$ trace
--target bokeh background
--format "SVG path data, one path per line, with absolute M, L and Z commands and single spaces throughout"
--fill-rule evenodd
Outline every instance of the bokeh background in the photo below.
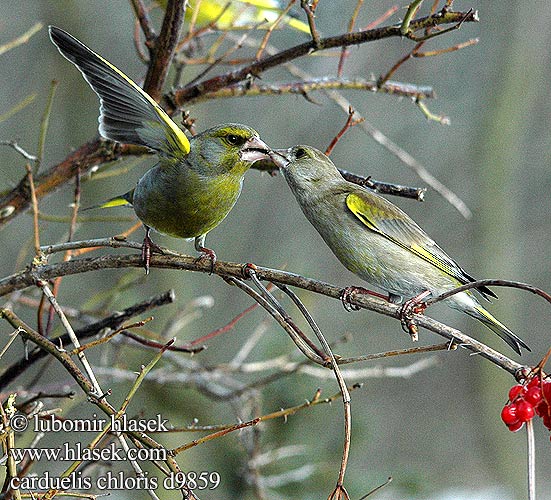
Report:
M 429 188 L 425 203 L 392 198 L 468 271 L 478 277 L 497 277 L 527 282 L 551 291 L 549 256 L 551 237 L 550 33 L 551 3 L 543 1 L 517 2 L 455 1 L 456 10 L 478 9 L 481 21 L 427 44 L 427 50 L 446 47 L 476 37 L 481 42 L 456 53 L 407 61 L 392 79 L 433 87 L 439 98 L 427 104 L 433 112 L 450 116 L 450 127 L 427 121 L 411 100 L 355 91 L 343 92 L 365 119 L 410 153 L 466 202 L 474 215 L 467 221 L 445 200 Z M 490 363 L 463 350 L 436 355 L 437 364 L 408 378 L 389 377 L 383 369 L 375 377 L 363 377 L 364 388 L 353 393 L 353 443 L 347 479 L 348 490 L 357 498 L 392 476 L 394 481 L 375 498 L 526 499 L 526 432 L 510 434 L 498 417 L 513 379 Z M 223 224 L 209 235 L 208 242 L 221 259 L 282 268 L 343 286 L 362 283 L 341 266 L 302 215 L 281 176 L 271 177 L 253 170 L 247 176 L 241 199 Z M 49 168 L 96 134 L 98 101 L 80 75 L 53 47 L 44 28 L 26 44 L 0 56 L 0 115 L 30 94 L 37 93 L 34 103 L 0 124 L 0 140 L 16 139 L 27 151 L 36 152 L 41 117 L 52 80 L 58 79 L 42 169 Z M 134 21 L 129 2 L 102 0 L 53 2 L 36 0 L 32 2 L 0 2 L 0 44 L 14 39 L 38 20 L 69 31 L 139 81 L 145 73 L 132 44 Z M 346 120 L 346 114 L 319 92 L 314 105 L 300 96 L 257 97 L 211 101 L 189 107 L 199 130 L 228 120 L 254 126 L 268 144 L 283 148 L 302 142 L 324 149 Z M 261 444 L 265 450 L 296 444 L 304 447 L 301 455 L 279 464 L 270 472 L 282 472 L 311 463 L 313 474 L 297 483 L 270 490 L 271 498 L 325 498 L 334 485 L 342 446 L 342 407 L 337 403 L 315 408 L 262 426 Z M 215 304 L 177 334 L 182 343 L 223 325 L 250 304 L 249 299 L 216 277 L 153 269 L 149 277 L 114 300 L 113 308 L 121 308 L 170 288 L 176 289 L 176 304 L 156 312 L 152 329 L 160 333 L 168 318 L 198 296 L 211 296 Z M 396 321 L 368 312 L 346 313 L 339 302 L 301 292 L 301 296 L 330 341 L 350 332 L 354 339 L 337 349 L 342 356 L 410 347 L 410 342 Z M 551 307 L 543 301 L 522 291 L 502 289 L 491 310 L 533 347 L 521 361 L 536 364 L 550 346 Z M 216 403 L 187 387 L 146 385 L 132 409 L 153 408 L 180 426 L 198 418 L 201 424 L 228 422 L 235 418 L 228 404 Z M 382 180 L 423 187 L 416 175 L 357 127 L 347 133 L 331 155 L 338 166 Z M 238 476 L 246 456 L 238 437 L 233 435 L 194 449 L 179 458 L 183 469 L 220 471 L 223 483 L 209 498 L 253 498 L 251 491 Z M 414 45 L 411 40 L 390 39 L 351 48 L 344 76 L 369 78 L 385 72 Z M 337 391 L 336 382 L 297 374 L 267 386 L 258 404 L 264 413 L 304 402 L 319 386 L 327 396 Z M 65 278 L 60 293 L 61 304 L 77 307 L 112 288 L 120 280 L 140 279 L 141 270 L 116 270 Z M 152 157 L 109 166 L 103 172 L 129 165 L 127 174 L 84 182 L 82 198 L 84 207 L 128 190 L 154 161 Z M 31 252 L 32 220 L 27 213 L 0 231 L 0 274 L 5 277 L 30 262 L 31 254 L 16 263 L 22 247 Z M 229 333 L 212 341 L 199 360 L 207 366 L 229 361 L 265 315 L 258 310 Z M 317 24 L 323 36 L 344 33 L 356 1 L 319 1 Z M 500 340 L 474 321 L 444 307 L 435 307 L 429 313 L 517 359 Z M 541 499 L 551 499 L 551 448 L 548 431 L 536 420 L 538 492 Z M 259 360 L 293 352 L 294 347 L 281 329 L 272 323 L 250 357 Z M 14 186 L 24 174 L 24 160 L 8 147 L 0 148 L 0 192 Z M 321 55 L 295 61 L 300 67 L 316 76 L 335 76 L 338 58 Z M 73 189 L 67 186 L 39 203 L 43 213 L 67 217 Z M 131 222 L 80 224 L 77 239 L 112 236 L 128 228 Z M 366 2 L 356 23 L 363 27 L 393 6 L 395 1 Z M 65 240 L 67 224 L 41 221 L 42 244 Z M 272 42 L 281 49 L 306 40 L 302 34 L 286 30 L 274 35 Z M 157 235 L 158 243 L 193 255 L 193 244 Z M 366 364 L 366 368 L 406 367 L 416 360 L 406 357 Z M 296 80 L 280 68 L 263 74 L 263 83 Z M 130 351 L 127 368 L 134 369 L 151 353 Z M 432 333 L 421 331 L 420 344 L 440 342 Z M 33 310 L 21 308 L 17 312 L 32 323 Z M 120 491 L 112 493 L 111 498 L 140 498 Z M 166 441 L 174 446 L 192 438 L 181 436 Z M 199 68 L 185 69 L 184 81 L 191 79 Z M 66 408 L 69 417 L 90 408 Z M 119 387 L 116 381 L 103 377 L 105 386 Z M 52 367 L 41 368 L 51 384 Z M 132 211 L 118 210 L 109 214 L 129 216 Z M 405 11 L 402 7 L 390 22 L 397 22 Z M 227 70 L 216 67 L 211 75 Z

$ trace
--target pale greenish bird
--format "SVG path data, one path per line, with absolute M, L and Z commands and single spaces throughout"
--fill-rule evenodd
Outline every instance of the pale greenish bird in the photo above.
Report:
M 268 159 L 269 148 L 260 138 L 257 132 L 248 126 L 232 123 L 221 124 L 188 139 L 186 135 L 153 99 L 120 70 L 62 29 L 51 26 L 49 30 L 51 39 L 63 56 L 76 66 L 100 99 L 99 133 L 104 137 L 119 142 L 146 146 L 158 154 L 159 162 L 142 176 L 134 189 L 101 205 L 107 207 L 131 204 L 146 230 L 142 254 L 146 271 L 149 270 L 151 249 L 156 248 L 149 236 L 151 228 L 161 233 L 180 238 L 194 239 L 196 249 L 209 257 L 213 266 L 216 259 L 215 252 L 204 246 L 206 234 L 220 224 L 234 206 L 241 192 L 244 174 L 256 160 Z
M 346 268 L 364 280 L 386 291 L 390 302 L 397 303 L 414 298 L 428 292 L 434 297 L 474 280 L 429 237 L 405 212 L 387 200 L 367 189 L 347 181 L 343 178 L 334 164 L 325 154 L 310 146 L 299 145 L 287 150 L 278 150 L 271 154 L 272 159 L 281 170 L 291 190 L 308 220 L 312 224 L 335 255 Z M 522 348 L 530 350 L 524 341 L 482 307 L 474 293 L 465 291 L 454 295 L 445 300 L 446 304 L 477 319 L 499 336 L 520 355 Z M 483 298 L 496 297 L 493 291 L 482 285 L 476 290 Z

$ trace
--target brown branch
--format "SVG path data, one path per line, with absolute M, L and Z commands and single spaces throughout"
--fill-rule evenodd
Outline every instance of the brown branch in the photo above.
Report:
M 79 166 L 82 176 L 93 167 L 129 154 L 143 154 L 146 150 L 141 147 L 130 145 L 119 145 L 115 147 L 110 143 L 95 139 L 80 147 L 59 164 L 35 178 L 36 194 L 38 199 L 50 194 L 74 177 Z M 188 103 L 192 99 L 199 99 L 205 93 L 218 91 L 227 86 L 246 79 L 251 75 L 256 76 L 266 70 L 307 54 L 314 48 L 311 41 L 262 59 L 240 69 L 176 91 L 172 96 L 167 96 L 166 100 L 169 104 L 168 113 L 173 114 L 178 107 Z M 320 40 L 321 49 L 350 46 L 401 35 L 398 26 L 389 26 L 326 38 Z M 17 187 L 0 198 L 0 228 L 31 206 L 27 180 L 23 178 Z M 432 26 L 450 23 L 478 21 L 477 13 L 473 12 L 468 15 L 458 12 L 443 11 L 411 22 L 410 29 L 416 31 Z M 158 56 L 155 63 L 150 65 L 150 74 L 161 60 L 168 64 L 168 53 L 161 49 L 157 49 Z M 156 86 L 164 81 L 164 78 L 152 77 L 151 83 L 147 83 L 145 88 Z M 168 26 L 169 20 L 176 21 L 179 16 L 166 14 L 165 18 Z M 183 15 L 183 8 L 179 11 L 172 9 L 171 13 Z M 171 48 L 172 39 L 169 35 L 167 49 Z M 169 2 L 173 6 L 179 2 Z M 160 93 L 160 89 L 156 89 L 155 94 Z
M 162 94 L 162 88 L 166 79 L 170 66 L 179 38 L 184 19 L 186 8 L 186 0 L 168 0 L 160 34 L 155 40 L 147 73 L 145 79 L 143 88 L 155 101 L 160 101 Z
M 301 44 L 262 59 L 244 67 L 193 85 L 176 90 L 169 98 L 168 107 L 171 112 L 180 107 L 187 105 L 188 100 L 196 98 L 206 92 L 213 92 L 253 76 L 257 77 L 266 70 L 283 64 L 300 57 L 319 51 L 339 47 L 345 47 L 388 38 L 402 36 L 399 26 L 393 25 L 379 28 L 351 33 L 320 39 L 318 44 L 312 41 Z M 412 21 L 409 27 L 412 32 L 422 30 L 427 27 L 460 22 L 478 22 L 478 16 L 476 12 L 469 13 L 442 11 L 434 15 L 425 17 Z
M 187 101 L 186 106 L 211 99 L 245 97 L 264 95 L 281 95 L 285 94 L 304 95 L 314 91 L 331 90 L 335 89 L 362 90 L 375 93 L 376 92 L 412 98 L 434 98 L 435 94 L 431 87 L 414 85 L 407 83 L 388 81 L 380 85 L 376 81 L 359 78 L 352 79 L 340 78 L 320 78 L 314 80 L 267 84 L 252 82 L 236 83 L 214 91 L 205 92 Z
M 345 124 L 333 139 L 327 148 L 325 152 L 326 155 L 329 156 L 338 142 L 349 129 L 362 122 L 365 121 L 365 118 L 361 118 L 357 120 L 353 119 L 355 111 L 352 107 L 349 107 L 348 115 L 347 120 Z
M 137 19 L 144 35 L 146 41 L 146 45 L 149 49 L 151 54 L 151 50 L 155 43 L 157 37 L 147 8 L 144 4 L 142 0 L 130 0 Z
M 347 32 L 352 32 L 354 28 L 356 20 L 359 14 L 361 8 L 363 4 L 364 0 L 357 0 L 356 6 L 351 17 L 349 21 L 348 28 Z M 345 47 L 341 49 L 341 53 L 338 64 L 337 71 L 337 76 L 341 78 L 344 70 L 344 62 L 348 55 L 348 49 L 349 48 Z
M 0 280 L 0 296 L 18 290 L 32 286 L 37 278 L 46 280 L 65 275 L 76 274 L 103 269 L 142 267 L 141 254 L 116 256 L 110 255 L 94 258 L 74 260 L 51 265 L 38 266 L 30 270 L 26 270 Z M 416 324 L 463 346 L 487 359 L 514 375 L 522 366 L 509 358 L 459 331 L 423 315 L 415 315 Z M 258 266 L 255 271 L 259 279 L 293 286 L 340 300 L 343 289 L 331 284 L 315 280 L 296 274 Z M 211 262 L 197 261 L 196 257 L 181 255 L 155 255 L 151 259 L 151 268 L 177 269 L 207 273 L 211 272 Z M 365 294 L 357 294 L 350 299 L 352 303 L 366 309 L 398 319 L 400 315 L 400 307 L 369 296 Z M 213 273 L 221 276 L 242 279 L 244 264 L 217 261 Z M 123 246 L 140 250 L 142 244 L 135 242 L 117 242 L 105 240 L 111 246 Z M 87 243 L 91 246 L 99 246 L 97 240 Z M 57 246 L 65 250 L 68 244 Z M 86 244 L 86 242 L 76 242 L 72 245 Z
M 75 330 L 76 335 L 81 339 L 95 336 L 105 329 L 115 330 L 129 319 L 152 309 L 174 302 L 175 297 L 173 290 L 169 291 L 156 296 L 117 312 L 99 321 Z M 35 350 L 28 353 L 27 357 L 16 362 L 5 369 L 0 377 L 0 389 L 4 388 L 39 360 L 47 356 L 47 352 L 43 350 Z M 57 338 L 63 345 L 67 346 L 71 345 L 70 336 L 66 334 Z
M 147 150 L 142 147 L 130 145 L 118 145 L 98 139 L 96 139 L 85 144 L 72 153 L 63 161 L 49 170 L 40 174 L 34 178 L 36 197 L 39 199 L 53 192 L 62 186 L 75 176 L 79 170 L 83 174 L 97 165 L 112 161 L 127 155 L 142 154 Z M 25 176 L 15 188 L 0 199 L 0 227 L 11 221 L 18 215 L 29 208 L 32 202 L 27 177 Z

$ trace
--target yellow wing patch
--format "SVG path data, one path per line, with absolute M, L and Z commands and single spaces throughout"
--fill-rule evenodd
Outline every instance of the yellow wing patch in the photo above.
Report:
M 100 120 L 99 131 L 105 137 L 120 142 L 127 142 L 146 146 L 159 152 L 170 158 L 179 158 L 188 154 L 190 149 L 190 143 L 185 134 L 158 104 L 155 100 L 144 91 L 131 79 L 115 66 L 71 35 L 56 27 L 50 26 L 50 37 L 63 56 L 75 65 L 100 99 Z
M 396 237 L 389 234 L 379 227 L 372 219 L 389 217 L 389 215 L 374 205 L 370 205 L 361 197 L 351 192 L 346 199 L 346 203 L 348 207 L 357 218 L 369 229 L 381 235 L 404 249 L 409 251 L 462 283 L 467 281 L 463 278 L 459 268 L 451 261 L 439 256 L 420 244 L 401 240 Z

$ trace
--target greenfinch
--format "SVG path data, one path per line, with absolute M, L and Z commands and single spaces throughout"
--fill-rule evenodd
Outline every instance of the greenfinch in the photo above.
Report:
M 216 259 L 215 253 L 204 245 L 206 235 L 225 218 L 236 202 L 240 194 L 245 173 L 255 161 L 268 158 L 269 149 L 255 130 L 244 125 L 229 123 L 216 126 L 188 139 L 186 135 L 155 101 L 128 77 L 113 65 L 61 29 L 51 26 L 49 30 L 51 39 L 63 56 L 76 66 L 100 99 L 99 133 L 104 137 L 119 142 L 146 146 L 158 154 L 159 162 L 141 177 L 134 189 L 101 205 L 107 207 L 130 204 L 147 231 L 141 253 L 148 273 L 151 248 L 157 248 L 150 239 L 150 229 L 179 238 L 194 238 L 196 250 L 208 256 L 213 266 Z
M 285 3 L 278 0 L 233 0 L 229 2 L 224 0 L 189 0 L 185 18 L 188 23 L 195 14 L 197 26 L 203 26 L 213 22 L 221 29 L 249 27 L 257 23 L 274 23 L 285 8 Z M 310 32 L 309 25 L 301 21 L 290 13 L 282 17 L 282 22 L 294 29 L 309 34 Z M 165 8 L 167 0 L 157 0 L 158 4 Z M 199 13 L 194 12 L 198 5 Z
M 429 237 L 410 217 L 395 205 L 371 191 L 345 180 L 333 163 L 325 154 L 310 146 L 299 145 L 290 149 L 271 153 L 272 159 L 281 170 L 289 186 L 306 217 L 319 233 L 335 255 L 346 268 L 364 280 L 388 292 L 388 300 L 394 303 L 400 303 L 404 300 L 429 295 L 436 296 L 474 280 Z M 475 295 L 468 290 L 454 295 L 445 300 L 446 304 L 471 316 L 480 321 L 498 335 L 520 355 L 522 347 L 531 350 L 522 340 L 481 306 Z M 484 298 L 497 297 L 489 288 L 482 286 L 476 290 Z

